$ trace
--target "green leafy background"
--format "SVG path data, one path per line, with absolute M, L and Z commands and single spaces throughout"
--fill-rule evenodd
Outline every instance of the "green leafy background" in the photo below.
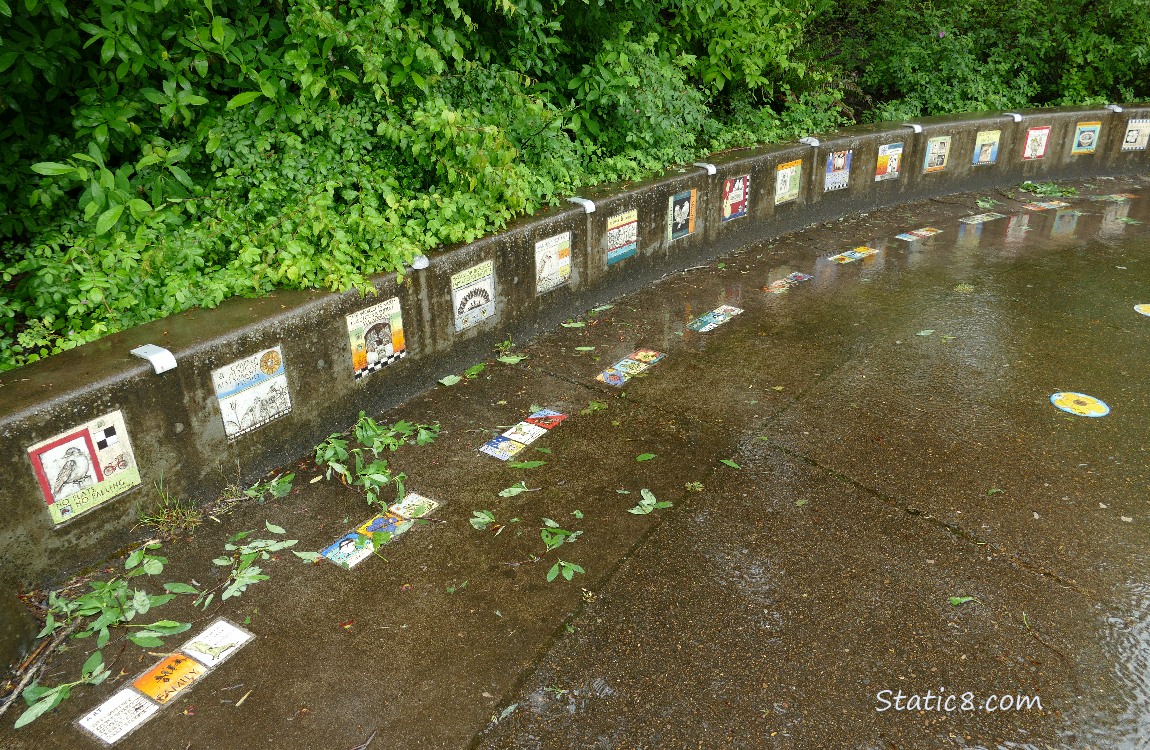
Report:
M 1147 96 L 1150 20 L 1143 0 L 996 3 L 834 2 L 827 0 L 477 0 L 281 0 L 274 2 L 194 0 L 0 0 L 0 369 L 9 369 L 115 331 L 236 295 L 259 295 L 277 288 L 368 289 L 370 275 L 401 270 L 415 255 L 478 238 L 590 184 L 637 179 L 711 151 L 787 139 L 849 123 L 974 109 L 1129 100 Z

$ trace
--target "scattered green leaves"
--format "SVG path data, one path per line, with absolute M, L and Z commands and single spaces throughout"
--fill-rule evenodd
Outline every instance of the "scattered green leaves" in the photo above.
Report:
M 657 509 L 673 507 L 673 503 L 669 501 L 659 501 L 649 489 L 644 488 L 641 491 L 642 498 L 636 506 L 628 510 L 629 513 L 637 515 L 647 515 Z
M 484 531 L 496 523 L 496 518 L 493 512 L 488 510 L 481 510 L 472 512 L 472 518 L 469 519 L 469 523 L 477 530 Z
M 552 582 L 561 574 L 564 579 L 568 581 L 572 580 L 575 574 L 585 574 L 584 569 L 578 564 L 560 559 L 549 569 L 546 579 L 548 582 Z
M 586 408 L 580 411 L 580 414 L 584 416 L 588 416 L 602 410 L 606 410 L 608 406 L 605 402 L 595 401 L 591 401 Z
M 534 491 L 538 490 L 530 489 L 526 486 L 526 483 L 521 481 L 517 484 L 506 488 L 502 490 L 498 493 L 500 497 L 513 497 L 525 492 Z
M 972 601 L 981 604 L 981 601 L 972 596 L 951 596 L 949 599 L 949 604 L 956 607 Z

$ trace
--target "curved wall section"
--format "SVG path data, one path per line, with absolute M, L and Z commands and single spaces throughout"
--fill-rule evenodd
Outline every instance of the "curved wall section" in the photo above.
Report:
M 1023 180 L 1147 173 L 1150 106 L 1132 105 L 1121 108 L 1040 110 L 931 118 L 913 124 L 860 126 L 811 137 L 805 143 L 728 152 L 641 184 L 603 187 L 587 196 L 596 208 L 570 203 L 516 223 L 500 234 L 436 255 L 426 270 L 376 280 L 377 295 L 282 292 L 257 300 L 231 299 L 215 310 L 196 310 L 111 336 L 0 376 L 0 510 L 1 580 L 39 583 L 83 566 L 130 544 L 139 509 L 157 501 L 156 481 L 174 495 L 209 501 L 229 484 L 247 484 L 354 422 L 360 410 L 376 414 L 434 385 L 436 379 L 485 358 L 502 339 L 524 340 L 602 301 L 649 284 L 665 273 L 810 224 L 916 199 L 956 192 L 1014 185 Z M 148 343 L 171 351 L 177 367 L 160 374 L 130 351 Z

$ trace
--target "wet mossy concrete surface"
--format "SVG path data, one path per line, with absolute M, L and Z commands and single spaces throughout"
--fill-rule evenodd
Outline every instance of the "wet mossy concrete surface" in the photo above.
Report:
M 429 518 L 350 571 L 281 552 L 260 563 L 269 579 L 203 613 L 186 596 L 145 617 L 193 621 L 192 636 L 218 615 L 248 628 L 256 638 L 118 744 L 125 749 L 370 748 L 764 748 L 894 750 L 949 748 L 1144 748 L 1150 735 L 1150 505 L 1147 489 L 1150 388 L 1145 367 L 1150 321 L 1133 307 L 1150 301 L 1150 178 L 1079 182 L 1065 209 L 1023 209 L 1032 196 L 1016 191 L 955 195 L 821 225 L 668 276 L 637 294 L 611 300 L 544 337 L 514 347 L 528 357 L 514 366 L 491 359 L 479 375 L 425 394 L 376 419 L 442 424 L 439 440 L 386 454 L 411 489 L 443 504 Z M 295 472 L 294 490 L 284 498 L 235 502 L 186 536 L 164 541 L 168 565 L 148 586 L 176 580 L 214 586 L 223 568 L 212 565 L 230 534 L 275 523 L 304 550 L 320 550 L 373 514 L 360 492 L 330 480 L 308 455 L 280 470 Z M 174 636 L 166 647 L 144 649 L 120 639 L 102 650 L 114 677 L 98 687 L 79 687 L 61 707 L 19 731 L 11 728 L 21 704 L 5 715 L 0 746 L 13 749 L 99 746 L 72 724 L 188 637 Z M 546 463 L 526 470 L 477 452 L 478 445 L 524 418 L 536 405 L 570 415 L 515 459 Z M 595 381 L 597 373 L 641 346 L 667 356 L 619 389 Z M 45 668 L 42 684 L 74 680 L 92 644 L 74 641 Z M 1087 393 L 1112 407 L 1101 419 L 1056 410 L 1049 397 L 1058 390 Z M 745 311 L 712 331 L 697 334 L 685 324 L 722 304 Z M 539 535 L 546 518 L 582 535 L 549 553 Z M 795 270 L 814 276 L 779 295 L 762 289 Z M 842 266 L 827 257 L 865 244 L 879 252 Z M 632 515 L 644 489 L 674 506 Z M 579 564 L 586 573 L 545 580 L 558 559 Z M 909 243 L 894 235 L 929 225 L 941 233 Z M 468 523 L 479 509 L 494 513 L 496 524 L 481 532 Z M 1005 214 L 979 226 L 958 219 L 988 210 Z M 508 498 L 498 492 L 520 482 L 532 490 Z M 1094 200 L 1123 192 L 1130 200 Z

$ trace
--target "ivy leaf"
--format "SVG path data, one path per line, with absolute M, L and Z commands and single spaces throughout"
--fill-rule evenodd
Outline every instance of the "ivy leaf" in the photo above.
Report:
M 456 375 L 449 375 L 437 381 L 445 386 L 451 386 L 456 384 L 460 382 L 462 378 Z

